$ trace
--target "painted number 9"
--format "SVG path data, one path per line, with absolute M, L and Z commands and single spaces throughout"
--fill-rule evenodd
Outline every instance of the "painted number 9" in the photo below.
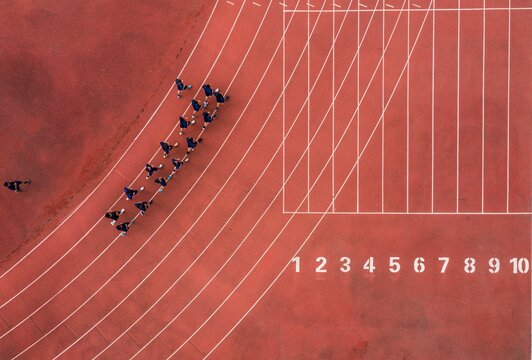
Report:
M 497 258 L 490 258 L 488 262 L 489 268 L 489 272 L 493 274 L 495 274 L 499 272 L 500 270 L 500 260 Z

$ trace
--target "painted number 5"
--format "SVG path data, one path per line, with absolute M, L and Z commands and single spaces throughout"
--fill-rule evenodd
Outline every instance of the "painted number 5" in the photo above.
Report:
M 401 267 L 398 261 L 399 259 L 400 261 L 400 257 L 390 257 L 389 260 L 389 267 L 390 272 L 395 273 L 399 272 Z

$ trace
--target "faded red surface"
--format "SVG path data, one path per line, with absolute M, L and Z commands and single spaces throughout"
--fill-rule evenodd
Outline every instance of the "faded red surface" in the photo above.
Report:
M 118 233 L 105 221 L 89 231 L 103 209 L 117 197 L 126 180 L 116 173 L 51 238 L 17 266 L 10 268 L 25 252 L 21 251 L 3 264 L 0 281 L 0 355 L 8 359 L 23 352 L 22 358 L 80 358 L 127 359 L 138 353 L 138 359 L 199 359 L 209 355 L 214 359 L 528 359 L 530 352 L 530 273 L 513 275 L 510 258 L 530 258 L 530 153 L 530 84 L 523 75 L 530 66 L 526 34 L 530 32 L 530 11 L 512 12 L 511 102 L 510 193 L 506 197 L 506 165 L 499 149 L 505 144 L 505 97 L 506 17 L 489 14 L 486 107 L 486 211 L 516 211 L 520 215 L 379 215 L 283 214 L 283 200 L 295 211 L 303 201 L 309 175 L 318 188 L 300 211 L 330 209 L 332 184 L 336 190 L 337 210 L 354 211 L 358 199 L 362 210 L 380 211 L 383 202 L 387 211 L 431 211 L 430 66 L 432 43 L 429 19 L 412 59 L 410 90 L 411 138 L 409 198 L 406 177 L 406 82 L 400 81 L 386 116 L 384 190 L 381 181 L 382 141 L 380 124 L 382 86 L 389 97 L 405 60 L 406 22 L 403 16 L 387 56 L 384 80 L 377 64 L 381 53 L 383 15 L 376 15 L 360 52 L 360 80 L 350 71 L 347 77 L 349 87 L 336 110 L 336 126 L 332 134 L 332 117 L 324 115 L 332 90 L 330 61 L 324 65 L 325 78 L 312 96 L 312 116 L 295 119 L 306 94 L 308 75 L 315 82 L 330 43 L 333 22 L 330 15 L 311 15 L 308 19 L 319 31 L 312 41 L 309 74 L 304 49 L 307 28 L 307 14 L 299 14 L 287 36 L 286 69 L 288 76 L 300 54 L 303 60 L 294 73 L 292 86 L 306 90 L 288 92 L 286 120 L 300 125 L 290 139 L 285 159 L 292 168 L 307 145 L 307 125 L 315 132 L 323 117 L 324 125 L 298 171 L 283 199 L 282 106 L 280 101 L 283 67 L 281 52 L 276 51 L 283 23 L 277 1 L 269 8 L 235 0 L 232 5 L 222 0 L 214 10 L 213 22 L 183 74 L 197 85 L 206 78 L 223 88 L 230 86 L 231 99 L 203 135 L 204 140 L 145 215 L 139 218 L 126 237 L 115 241 Z M 436 152 L 434 210 L 455 212 L 457 200 L 462 211 L 478 211 L 481 205 L 479 186 L 479 42 L 480 12 L 462 13 L 462 103 L 456 104 L 456 13 L 437 13 L 436 54 L 440 66 L 436 74 L 435 132 L 443 134 L 434 145 Z M 189 92 L 181 102 L 171 97 L 162 102 L 156 117 L 117 168 L 125 178 L 133 179 L 157 146 L 155 139 L 165 138 L 174 125 L 176 114 L 188 113 Z M 357 135 L 347 122 L 355 112 L 353 84 L 360 81 L 361 92 L 367 86 L 369 94 L 360 111 L 360 148 L 369 143 L 360 167 L 360 200 L 357 196 L 354 167 Z M 352 14 L 337 41 L 336 87 L 356 53 L 353 38 L 357 16 Z M 460 104 L 461 127 L 460 184 L 456 183 L 456 115 Z M 171 70 L 138 122 L 158 105 L 173 79 Z M 334 180 L 329 159 L 333 135 L 338 142 L 344 129 L 349 130 L 336 160 Z M 158 191 L 154 184 L 142 177 L 135 183 L 148 189 L 137 198 L 144 199 Z M 425 9 L 411 14 L 411 31 L 420 29 Z M 389 257 L 400 257 L 401 271 L 395 275 L 389 272 Z M 489 272 L 488 259 L 498 257 L 502 265 L 497 275 Z M 386 14 L 386 36 L 391 36 L 391 30 L 399 12 Z M 316 273 L 317 257 L 327 258 L 326 273 Z M 464 272 L 464 259 L 475 258 L 476 272 Z M 369 256 L 374 258 L 375 271 L 372 275 L 362 268 Z M 300 249 L 301 273 L 296 273 L 291 258 Z M 424 257 L 425 272 L 414 272 L 414 259 Z M 117 207 L 126 207 L 125 220 L 133 213 L 132 205 L 121 198 Z M 349 257 L 351 270 L 341 273 L 341 257 Z M 368 11 L 361 18 L 361 31 L 370 24 Z M 446 272 L 442 274 L 440 257 L 450 257 Z M 463 6 L 482 7 L 482 1 L 462 1 Z M 157 155 L 165 173 L 171 164 Z M 456 6 L 454 1 L 439 0 L 439 6 Z M 512 6 L 529 6 L 527 1 L 514 0 Z M 190 131 L 195 137 L 201 129 L 196 124 Z M 397 10 L 404 2 L 391 0 Z M 297 0 L 287 0 L 288 7 L 294 7 Z M 374 127 L 378 136 L 368 141 Z M 343 15 L 336 14 L 337 29 Z M 345 8 L 349 1 L 335 0 Z M 170 140 L 182 140 L 175 132 Z M 182 146 L 172 154 L 184 154 Z M 62 257 L 80 239 L 84 240 Z M 322 1 L 311 2 L 319 9 Z
M 34 183 L 22 193 L 16 194 L 1 188 L 0 197 L 4 210 L 0 215 L 2 231 L 0 246 L 0 259 L 3 259 L 27 241 L 37 238 L 64 216 L 73 203 L 82 198 L 101 176 L 103 170 L 123 149 L 122 140 L 131 138 L 130 131 L 138 129 L 146 119 L 145 108 L 162 81 L 174 76 L 176 62 L 182 61 L 181 47 L 187 42 L 194 42 L 199 34 L 197 20 L 204 6 L 204 1 L 133 1 L 48 2 L 42 1 L 2 2 L 0 6 L 0 22 L 2 26 L 2 36 L 0 40 L 0 116 L 2 127 L 0 178 L 5 180 L 30 178 Z

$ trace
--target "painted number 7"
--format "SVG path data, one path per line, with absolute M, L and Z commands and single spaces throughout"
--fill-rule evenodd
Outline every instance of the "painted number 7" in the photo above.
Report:
M 439 257 L 438 259 L 439 261 L 443 261 L 442 267 L 440 272 L 443 273 L 445 273 L 447 266 L 449 262 L 449 257 Z

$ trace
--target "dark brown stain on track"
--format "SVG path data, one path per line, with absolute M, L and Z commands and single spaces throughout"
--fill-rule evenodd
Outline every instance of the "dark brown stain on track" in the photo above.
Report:
M 0 214 L 0 261 L 7 259 L 22 247 L 46 235 L 86 196 L 105 174 L 107 170 L 148 118 L 159 99 L 161 88 L 166 88 L 186 58 L 182 52 L 184 45 L 197 39 L 200 33 L 202 15 L 211 8 L 202 1 L 179 1 L 59 2 L 3 2 L 0 6 L 0 21 L 3 25 L 0 47 L 0 123 L 2 127 L 0 134 L 0 176 L 2 180 L 31 178 L 33 183 L 19 195 L 1 188 L 0 197 L 4 210 Z

